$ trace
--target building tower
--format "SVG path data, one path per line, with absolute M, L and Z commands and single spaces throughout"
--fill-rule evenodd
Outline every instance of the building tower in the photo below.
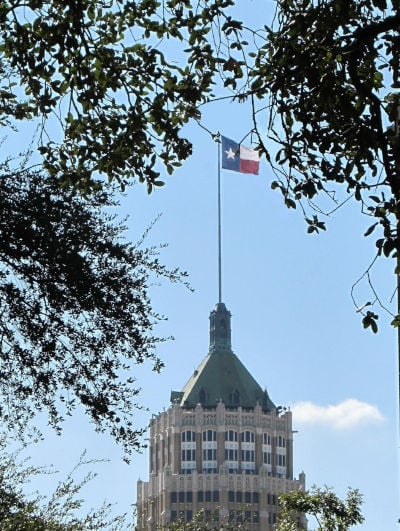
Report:
M 140 531 L 167 529 L 169 523 L 179 518 L 189 521 L 201 509 L 210 529 L 218 529 L 221 522 L 245 521 L 247 529 L 255 531 L 273 531 L 277 513 L 277 497 L 279 493 L 305 488 L 305 474 L 301 473 L 298 480 L 293 478 L 293 437 L 291 412 L 275 406 L 266 392 L 260 386 L 233 352 L 231 346 L 231 315 L 223 303 L 218 303 L 210 315 L 210 345 L 208 354 L 180 392 L 171 392 L 171 405 L 167 410 L 153 417 L 150 424 L 149 463 L 149 482 L 137 481 L 137 526 Z

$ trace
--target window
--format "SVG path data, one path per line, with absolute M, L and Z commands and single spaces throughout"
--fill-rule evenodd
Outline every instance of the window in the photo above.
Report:
M 285 455 L 277 454 L 276 457 L 276 462 L 277 466 L 285 467 L 286 465 L 286 457 Z
M 263 433 L 263 444 L 266 445 L 270 446 L 271 444 L 271 435 L 268 433 Z
M 254 511 L 253 514 L 253 521 L 254 523 L 258 523 L 259 521 L 259 513 L 258 511 Z
M 257 492 L 253 492 L 253 503 L 259 503 L 259 493 Z
M 270 505 L 276 505 L 277 503 L 277 496 L 274 494 L 268 494 L 267 497 L 267 503 Z
M 198 491 L 197 496 L 197 501 L 199 502 L 203 502 L 204 500 L 204 495 L 203 491 Z
M 245 502 L 246 504 L 250 504 L 251 502 L 251 493 L 249 492 L 245 492 Z
M 276 517 L 277 517 L 276 513 L 269 513 L 269 519 L 268 517 L 269 524 L 276 524 Z
M 267 466 L 267 472 L 270 473 L 272 472 L 272 460 L 271 445 L 272 439 L 270 434 L 266 432 L 263 435 L 262 453 L 263 457 L 263 464 Z
M 182 461 L 195 461 L 196 457 L 196 453 L 195 449 L 188 449 L 186 450 L 182 449 L 181 453 L 181 457 Z
M 194 431 L 185 431 L 181 433 L 181 441 L 184 442 L 195 442 L 196 439 Z
M 170 499 L 171 499 L 171 503 L 176 503 L 177 501 L 177 492 L 171 492 Z
M 193 493 L 190 491 L 186 493 L 186 500 L 188 503 L 192 503 L 193 499 Z
M 179 503 L 184 503 L 185 501 L 185 493 L 183 492 L 179 492 L 178 497 Z
M 216 461 L 216 452 L 217 452 L 216 448 L 214 449 L 203 449 L 203 461 Z M 203 468 L 210 468 L 208 467 L 204 467 L 203 465 Z
M 234 494 L 235 494 L 234 491 L 228 491 L 228 500 L 229 502 L 233 502 L 235 501 Z
M 237 461 L 238 459 L 238 450 L 236 449 L 225 449 L 225 460 L 228 461 Z
M 172 510 L 171 513 L 171 521 L 174 522 L 177 520 L 177 511 Z
M 190 474 L 192 470 L 196 468 L 196 436 L 195 432 L 191 430 L 188 430 L 181 433 L 181 473 Z
M 249 431 L 245 431 L 241 433 L 241 441 L 243 442 L 254 443 L 255 437 L 254 432 Z
M 186 513 L 186 521 L 191 521 L 193 518 L 193 511 L 191 510 L 187 510 Z
M 228 467 L 230 473 L 236 473 L 239 467 L 238 457 L 239 453 L 238 433 L 233 430 L 227 430 L 225 433 L 225 461 Z
M 272 461 L 271 460 L 271 452 L 263 452 L 263 463 L 269 465 L 271 465 Z
M 205 473 L 215 472 L 217 469 L 217 434 L 215 430 L 205 430 L 202 434 L 202 468 Z
M 229 441 L 236 442 L 238 441 L 238 434 L 236 431 L 232 430 L 227 430 L 225 433 L 225 441 Z
M 205 494 L 205 501 L 207 502 L 211 502 L 212 494 L 211 496 L 211 491 L 206 491 Z
M 214 430 L 206 430 L 204 431 L 203 432 L 203 441 L 216 441 L 217 439 L 217 432 Z
M 219 491 L 213 491 L 213 500 L 211 501 L 215 502 L 219 502 Z
M 255 457 L 255 453 L 254 450 L 242 450 L 241 452 L 242 462 L 254 462 Z
M 242 492 L 238 491 L 237 493 L 236 491 L 236 502 L 241 503 L 242 503 Z
M 254 432 L 248 430 L 241 433 L 241 465 L 242 469 L 247 473 L 254 473 L 255 469 L 255 436 Z
M 276 446 L 279 447 L 285 448 L 286 446 L 286 439 L 280 435 L 276 437 Z

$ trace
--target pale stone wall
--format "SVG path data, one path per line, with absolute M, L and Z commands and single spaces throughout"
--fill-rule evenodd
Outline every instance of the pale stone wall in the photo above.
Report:
M 150 425 L 150 446 L 149 450 L 150 472 L 149 482 L 139 481 L 137 498 L 138 530 L 149 531 L 167 526 L 172 516 L 182 511 L 187 515 L 202 509 L 212 512 L 218 512 L 220 518 L 229 518 L 233 511 L 245 513 L 251 512 L 251 519 L 258 520 L 248 524 L 248 529 L 255 531 L 272 531 L 277 508 L 276 502 L 278 493 L 305 488 L 305 477 L 302 473 L 299 480 L 293 479 L 293 445 L 292 416 L 289 410 L 279 415 L 275 412 L 265 413 L 260 406 L 247 410 L 226 408 L 222 402 L 213 409 L 203 409 L 200 404 L 194 409 L 186 409 L 174 404 L 167 410 L 152 418 Z M 204 473 L 202 465 L 202 432 L 208 429 L 215 430 L 217 434 L 217 473 Z M 225 430 L 235 430 L 238 434 L 238 454 L 239 468 L 237 473 L 228 473 L 225 461 Z M 182 473 L 181 433 L 188 430 L 195 432 L 195 442 L 184 447 L 196 448 L 194 468 L 191 473 Z M 252 447 L 241 442 L 241 432 L 250 431 L 254 433 L 255 471 L 250 474 L 241 469 L 241 449 Z M 271 472 L 263 463 L 263 433 L 269 433 L 271 437 L 271 451 L 272 455 Z M 279 455 L 284 456 L 285 467 L 280 467 L 278 461 Z M 284 446 L 279 446 L 278 442 L 284 440 Z

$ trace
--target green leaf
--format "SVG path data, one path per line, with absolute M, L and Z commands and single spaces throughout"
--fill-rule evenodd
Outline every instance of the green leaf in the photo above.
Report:
M 368 228 L 364 234 L 365 238 L 366 237 L 373 233 L 373 232 L 378 224 L 378 222 L 375 223 Z

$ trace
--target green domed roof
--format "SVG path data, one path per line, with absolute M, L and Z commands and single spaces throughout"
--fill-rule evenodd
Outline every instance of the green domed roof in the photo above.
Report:
M 230 319 L 231 315 L 223 303 L 218 303 L 210 315 L 210 350 L 208 354 L 186 384 L 181 392 L 171 392 L 171 402 L 177 402 L 184 407 L 193 408 L 199 403 L 204 407 L 216 407 L 217 403 L 221 401 L 228 407 L 254 408 L 258 404 L 265 410 L 269 411 L 276 408 L 270 399 L 266 390 L 263 390 L 239 359 L 231 350 L 231 338 Z

